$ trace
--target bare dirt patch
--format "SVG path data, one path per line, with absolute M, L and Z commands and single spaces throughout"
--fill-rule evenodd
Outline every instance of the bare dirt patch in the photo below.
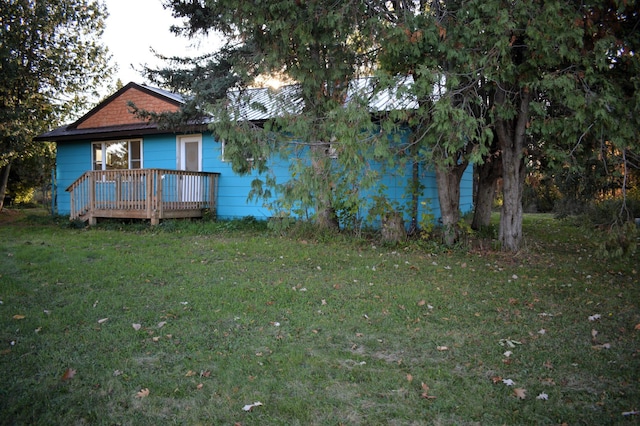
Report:
M 18 221 L 24 218 L 24 212 L 20 210 L 4 208 L 0 212 L 0 225 L 4 225 L 13 223 Z

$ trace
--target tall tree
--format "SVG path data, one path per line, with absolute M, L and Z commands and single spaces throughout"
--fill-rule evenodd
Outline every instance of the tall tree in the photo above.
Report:
M 107 14 L 105 7 L 101 2 L 86 0 L 9 0 L 0 3 L 0 210 L 2 205 L 12 162 L 19 158 L 37 155 L 40 147 L 31 139 L 85 106 L 87 97 L 97 95 L 94 91 L 101 86 L 110 73 L 107 63 L 107 51 L 98 41 L 104 27 L 104 20 Z
M 503 184 L 503 199 L 499 237 L 504 250 L 518 251 L 522 243 L 522 195 L 528 157 L 527 145 L 533 143 L 546 155 L 555 152 L 570 153 L 566 142 L 579 140 L 597 123 L 599 128 L 610 132 L 607 137 L 621 142 L 617 145 L 626 148 L 634 139 L 637 147 L 637 118 L 630 117 L 638 105 L 628 102 L 638 96 L 629 80 L 637 79 L 638 61 L 636 57 L 638 16 L 637 5 L 627 1 L 601 0 L 580 3 L 564 0 L 537 2 L 488 2 L 474 5 L 472 13 L 484 22 L 483 42 L 486 47 L 490 47 L 483 72 L 495 92 L 491 118 L 495 131 L 502 160 Z M 554 120 L 551 104 L 566 112 L 558 120 Z M 616 70 L 624 63 L 628 73 L 618 76 Z M 625 38 L 615 36 L 621 26 L 627 29 Z M 596 16 L 609 18 L 603 19 L 593 22 Z
M 486 122 L 488 109 L 483 97 L 486 90 L 473 48 L 465 48 L 476 34 L 482 33 L 479 23 L 471 19 L 464 8 L 466 3 L 455 0 L 441 1 L 424 1 L 419 2 L 407 1 L 388 2 L 383 5 L 387 8 L 381 15 L 387 17 L 379 42 L 381 47 L 380 56 L 381 72 L 411 75 L 415 82 L 410 89 L 412 96 L 419 101 L 419 108 L 406 112 L 408 121 L 414 135 L 414 163 L 434 169 L 437 182 L 441 219 L 444 230 L 444 242 L 450 246 L 457 241 L 460 218 L 460 185 L 461 179 L 470 161 L 479 162 L 491 138 L 491 132 Z
M 366 180 L 352 162 L 362 162 L 355 147 L 368 139 L 364 135 L 371 124 L 368 110 L 352 98 L 352 108 L 344 108 L 351 84 L 368 62 L 367 7 L 363 2 L 334 2 L 318 0 L 300 1 L 242 2 L 223 0 L 203 2 L 191 0 L 171 0 L 167 2 L 176 17 L 186 18 L 186 26 L 175 31 L 191 36 L 199 32 L 218 31 L 231 41 L 217 54 L 196 61 L 182 70 L 160 70 L 154 73 L 157 81 L 179 90 L 206 89 L 193 97 L 195 110 L 212 112 L 216 118 L 213 129 L 219 138 L 225 140 L 225 155 L 230 155 L 236 171 L 247 173 L 255 170 L 267 172 L 266 162 L 280 155 L 293 159 L 292 179 L 281 186 L 271 177 L 263 181 L 277 190 L 282 210 L 312 210 L 318 224 L 325 227 L 337 227 L 337 209 L 350 209 L 349 198 L 359 191 Z M 250 90 L 259 75 L 279 74 L 296 83 L 278 98 L 256 99 Z M 259 127 L 242 120 L 242 114 L 252 108 L 256 111 L 268 111 L 277 116 Z M 204 74 L 221 76 L 220 84 L 213 88 L 202 88 Z M 272 193 L 256 180 L 253 193 L 265 195 Z M 229 105 L 226 91 L 230 88 L 236 89 L 236 99 Z
M 516 2 L 501 0 L 466 2 L 455 0 L 436 0 L 429 2 L 385 2 L 394 11 L 402 11 L 402 19 L 395 19 L 395 33 L 382 45 L 391 55 L 392 70 L 400 69 L 418 76 L 440 73 L 445 77 L 448 102 L 436 102 L 434 111 L 424 115 L 429 122 L 431 135 L 439 140 L 425 138 L 427 150 L 447 153 L 436 164 L 453 166 L 442 178 L 455 178 L 455 167 L 464 163 L 465 152 L 475 143 L 470 152 L 476 157 L 486 155 L 491 143 L 496 142 L 495 155 L 486 158 L 500 158 L 503 178 L 503 202 L 499 234 L 503 250 L 519 251 L 522 241 L 522 195 L 526 169 L 527 143 L 545 144 L 545 153 L 553 149 L 563 151 L 551 136 L 574 141 L 590 127 L 589 115 L 628 144 L 633 138 L 636 116 L 630 117 L 625 106 L 637 109 L 637 56 L 638 15 L 636 2 L 605 0 L 578 3 L 567 0 Z M 557 127 L 558 121 L 549 120 L 549 104 L 563 106 L 574 120 Z M 486 126 L 491 127 L 494 137 L 487 137 Z M 405 33 L 405 42 L 400 44 L 401 32 Z M 622 77 L 617 70 L 627 69 Z M 447 114 L 437 114 L 438 108 Z M 619 118 L 624 111 L 624 123 Z
M 640 12 L 637 2 L 609 0 L 594 0 L 584 4 L 574 23 L 582 32 L 581 61 L 576 62 L 566 85 L 544 92 L 544 104 L 540 106 L 546 113 L 546 119 L 533 122 L 532 128 L 551 149 L 546 150 L 550 173 L 554 173 L 564 196 L 564 213 L 572 213 L 571 204 L 584 204 L 606 193 L 620 192 L 624 196 L 629 183 L 630 170 L 640 167 L 637 161 L 640 145 L 638 130 L 640 126 L 640 60 L 637 53 L 640 46 Z M 616 220 L 629 220 L 624 207 Z

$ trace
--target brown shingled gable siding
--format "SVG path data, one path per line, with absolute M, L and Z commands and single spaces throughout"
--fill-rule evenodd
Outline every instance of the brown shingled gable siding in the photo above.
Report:
M 160 112 L 173 112 L 178 111 L 179 107 L 162 99 L 155 97 L 135 88 L 130 88 L 97 111 L 77 126 L 78 129 L 96 128 L 121 125 L 139 123 L 144 121 L 136 118 L 130 111 L 128 104 L 129 101 L 134 103 L 137 107 L 147 111 Z

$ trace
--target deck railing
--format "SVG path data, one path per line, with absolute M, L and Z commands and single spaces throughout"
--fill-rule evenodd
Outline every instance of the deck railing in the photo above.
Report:
M 158 224 L 160 219 L 184 217 L 201 217 L 203 210 L 208 209 L 215 215 L 216 207 L 218 173 L 198 172 L 162 169 L 128 169 L 126 170 L 87 171 L 66 189 L 70 194 L 71 220 L 88 220 L 90 224 L 95 224 L 97 218 L 135 218 L 150 219 L 152 224 Z

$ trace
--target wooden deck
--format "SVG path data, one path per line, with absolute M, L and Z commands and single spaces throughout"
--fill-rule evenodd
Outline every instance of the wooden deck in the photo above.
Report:
M 95 225 L 98 218 L 118 218 L 149 219 L 152 225 L 157 225 L 161 219 L 200 217 L 208 209 L 215 218 L 216 209 L 218 173 L 197 172 L 162 169 L 129 169 L 127 170 L 87 171 L 69 187 L 71 208 L 70 219 L 87 221 L 91 225 Z

